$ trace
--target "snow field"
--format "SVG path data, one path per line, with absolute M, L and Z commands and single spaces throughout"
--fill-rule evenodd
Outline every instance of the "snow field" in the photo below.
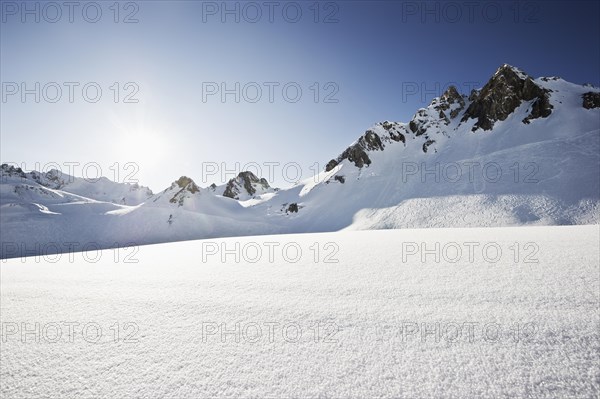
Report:
M 1 303 L 0 391 L 6 397 L 258 397 L 286 398 L 293 397 L 597 397 L 600 388 L 599 297 L 599 225 L 588 226 L 350 231 L 335 233 L 230 238 L 143 246 L 115 259 L 115 250 L 105 250 L 94 264 L 92 253 L 64 254 L 54 262 L 42 258 L 13 259 L 0 263 Z

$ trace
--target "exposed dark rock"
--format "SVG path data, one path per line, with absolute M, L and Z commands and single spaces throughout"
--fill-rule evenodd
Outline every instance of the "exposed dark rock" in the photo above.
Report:
M 405 128 L 397 123 L 393 123 L 388 121 L 385 121 L 379 124 L 388 132 L 389 136 L 393 141 L 406 143 L 405 135 L 398 130 L 402 130 L 407 132 Z
M 466 104 L 464 99 L 462 95 L 458 93 L 456 87 L 450 86 L 443 94 L 440 98 L 440 104 L 435 108 L 440 111 L 439 117 L 444 120 L 447 125 L 451 122 L 448 120 L 446 113 L 441 111 L 446 111 L 451 108 L 455 103 L 460 105 L 454 109 L 450 113 L 450 118 L 455 119 L 464 108 Z
M 176 181 L 175 182 L 180 188 L 185 189 L 193 194 L 194 193 L 199 192 L 199 188 L 192 179 L 186 176 L 182 176 Z
M 369 129 L 356 143 L 349 147 L 336 159 L 330 160 L 326 166 L 325 171 L 330 171 L 341 162 L 346 159 L 355 164 L 356 167 L 361 168 L 366 165 L 370 165 L 371 161 L 366 151 L 372 151 L 383 150 L 384 146 L 379 135 Z
M 298 207 L 297 203 L 290 203 L 286 211 L 286 213 L 297 213 L 299 208 Z
M 427 153 L 428 151 L 428 147 L 436 142 L 435 141 L 435 140 L 428 139 L 423 145 L 422 148 L 424 153 Z
M 340 163 L 332 158 L 327 164 L 325 168 L 325 171 L 328 172 L 330 171 Z
M 385 121 L 381 124 L 382 126 L 385 130 L 390 131 L 391 128 L 392 130 L 393 124 L 388 121 Z
M 454 119 L 455 118 L 459 115 L 460 111 L 464 108 L 456 108 L 450 112 L 450 118 Z
M 584 94 L 583 95 L 583 107 L 587 109 L 599 108 L 600 106 L 600 92 L 588 92 Z
M 361 168 L 366 165 L 370 165 L 371 161 L 367 153 L 366 153 L 359 140 L 359 142 L 345 150 L 342 154 L 338 159 L 340 162 L 344 159 L 348 159 L 350 162 L 354 163 L 356 167 Z
M 476 96 L 465 112 L 461 122 L 465 122 L 471 118 L 478 119 L 472 130 L 474 131 L 480 128 L 484 130 L 491 130 L 495 122 L 505 120 L 522 102 L 535 100 L 532 111 L 526 121 L 537 118 L 550 116 L 552 108 L 547 91 L 539 86 L 528 76 L 515 68 L 505 64 L 501 67 Z
M 235 191 L 233 187 L 233 186 L 228 184 L 225 189 L 223 195 L 225 197 L 231 198 L 233 199 L 237 199 L 237 195 L 240 193 Z
M 427 109 L 420 109 L 414 116 L 412 120 L 409 123 L 409 127 L 412 132 L 415 133 L 415 136 L 420 136 L 426 133 L 428 125 L 430 121 L 430 118 L 427 113 Z
M 452 105 L 456 103 L 460 104 L 461 110 L 465 106 L 465 102 L 463 97 L 458 92 L 455 86 L 449 86 L 447 90 L 443 93 L 439 100 L 439 104 L 435 108 L 436 110 L 445 111 L 449 109 Z
M 173 188 L 179 187 L 181 189 L 168 201 L 172 203 L 177 203 L 182 206 L 186 197 L 184 196 L 185 192 L 190 192 L 188 193 L 194 194 L 200 191 L 200 189 L 192 179 L 186 176 L 182 176 L 170 186 Z
M 470 94 L 468 98 L 469 102 L 473 102 L 474 101 L 478 98 L 479 94 L 479 91 L 474 89 L 473 89 Z
M 13 176 L 22 178 L 26 178 L 27 177 L 25 173 L 20 167 L 16 167 L 12 165 L 5 164 L 1 164 L 0 167 L 2 174 L 5 174 L 9 176 Z
M 550 115 L 552 106 L 551 106 L 547 97 L 543 97 L 535 100 L 532 105 L 532 109 L 529 115 L 525 118 L 522 123 L 529 124 L 532 119 L 536 119 L 542 117 L 546 117 Z
M 554 76 L 555 77 L 542 77 L 541 80 L 545 82 L 554 81 L 556 81 L 562 78 L 558 77 Z
M 368 130 L 363 137 L 364 138 L 359 139 L 359 143 L 362 139 L 363 141 L 363 147 L 367 150 L 383 150 L 383 146 L 380 137 L 374 132 L 370 130 Z
M 419 126 L 415 135 L 416 136 L 420 136 L 426 133 L 427 133 L 427 128 L 423 126 Z
M 348 160 L 359 168 L 372 164 L 370 151 L 384 150 L 386 144 L 394 142 L 407 142 L 406 136 L 414 135 L 412 139 L 421 136 L 422 149 L 425 153 L 432 151 L 428 148 L 437 141 L 429 138 L 439 134 L 449 137 L 447 126 L 454 120 L 463 123 L 471 119 L 476 119 L 473 129 L 491 130 L 496 122 L 504 120 L 524 103 L 530 106 L 523 123 L 529 123 L 534 119 L 548 117 L 552 112 L 549 89 L 545 89 L 534 82 L 532 78 L 518 69 L 505 64 L 501 66 L 481 90 L 472 90 L 468 97 L 459 93 L 455 86 L 451 86 L 439 97 L 434 99 L 429 107 L 419 109 L 407 124 L 385 121 L 378 124 L 385 132 L 381 137 L 375 132 L 380 130 L 369 130 L 335 159 L 331 159 L 325 167 L 325 171 L 331 171 L 344 160 Z M 598 107 L 598 94 L 591 92 L 584 99 L 585 107 Z M 545 80 L 554 80 L 558 78 L 548 78 Z
M 53 169 L 43 174 L 37 171 L 31 171 L 28 176 L 34 181 L 43 186 L 53 189 L 61 189 L 65 186 L 65 182 L 62 178 L 62 174 L 56 169 Z
M 389 133 L 391 139 L 397 142 L 400 142 L 405 143 L 406 141 L 404 134 L 403 134 L 399 132 L 394 132 L 390 131 Z
M 416 133 L 418 130 L 418 126 L 412 119 L 409 123 L 409 129 L 412 131 L 410 132 Z
M 340 175 L 335 175 L 334 178 L 337 182 L 338 181 L 343 184 L 345 183 L 345 177 Z
M 223 196 L 235 199 L 238 199 L 242 187 L 248 194 L 248 195 L 252 196 L 256 193 L 255 184 L 261 185 L 265 189 L 271 188 L 270 187 L 266 179 L 256 177 L 252 172 L 248 171 L 244 171 L 239 173 L 237 177 L 232 179 L 228 182 L 224 191 Z
M 443 111 L 440 111 L 439 116 L 440 119 L 443 120 L 446 125 L 447 125 L 451 122 L 450 121 L 446 115 Z

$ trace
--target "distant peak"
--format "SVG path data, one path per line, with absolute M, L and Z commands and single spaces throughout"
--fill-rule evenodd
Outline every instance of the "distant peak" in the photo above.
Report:
M 456 101 L 460 101 L 462 98 L 461 94 L 460 94 L 455 86 L 451 85 L 450 85 L 442 95 L 440 99 L 441 101 L 445 101 L 449 103 L 452 103 Z
M 25 178 L 26 176 L 25 172 L 19 167 L 16 167 L 5 163 L 0 166 L 0 170 L 5 173 L 9 175 L 17 175 L 21 177 Z
M 253 180 L 258 180 L 257 176 L 255 175 L 250 171 L 243 171 L 239 173 L 237 177 L 241 178 L 245 178 L 255 181 Z
M 180 188 L 183 188 L 187 186 L 188 184 L 193 183 L 194 183 L 192 179 L 186 176 L 181 176 L 181 177 L 173 183 L 177 184 Z
M 175 185 L 182 189 L 187 189 L 190 193 L 195 193 L 201 190 L 199 188 L 196 184 L 192 179 L 186 176 L 181 176 L 180 178 L 173 183 L 173 185 Z
M 459 94 L 457 89 L 454 85 L 450 85 L 443 94 L 443 96 L 447 97 L 454 96 L 458 96 Z
M 523 79 L 529 78 L 530 76 L 522 70 L 509 64 L 505 63 L 498 68 L 494 75 L 494 77 L 501 75 L 516 75 L 518 78 Z
M 21 168 L 13 166 L 14 165 L 9 165 L 6 163 L 4 163 L 0 165 L 0 169 L 5 171 L 12 170 L 19 170 L 22 172 Z
M 257 177 L 255 174 L 250 171 L 243 171 L 238 174 L 238 175 L 236 179 L 241 182 L 245 182 L 256 183 L 262 184 L 265 188 L 270 188 L 270 187 L 266 179 Z
M 62 171 L 55 169 L 51 169 L 45 173 L 45 176 L 49 179 L 57 179 L 61 177 L 62 177 L 63 173 Z M 104 177 L 100 177 L 101 180 Z
M 549 117 L 553 107 L 549 99 L 548 91 L 534 82 L 531 77 L 519 69 L 508 64 L 503 64 L 481 90 L 470 97 L 471 103 L 464 114 L 461 122 L 465 122 L 472 118 L 477 120 L 473 127 L 472 132 L 480 128 L 485 131 L 492 129 L 496 121 L 503 121 L 519 106 L 525 101 L 533 101 L 531 113 L 522 121 L 527 124 L 533 119 Z
M 498 69 L 498 70 L 505 69 L 513 69 L 513 70 L 517 69 L 517 68 L 507 63 L 505 63 L 501 65 Z
M 238 199 L 243 188 L 249 196 L 253 196 L 257 191 L 256 187 L 261 187 L 261 190 L 267 190 L 271 188 L 265 178 L 259 178 L 250 171 L 243 171 L 238 174 L 236 178 L 229 180 L 224 191 L 223 196 L 235 199 Z

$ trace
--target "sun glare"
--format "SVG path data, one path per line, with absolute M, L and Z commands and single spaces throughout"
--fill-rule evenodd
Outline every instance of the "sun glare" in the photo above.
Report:
M 129 162 L 135 162 L 141 165 L 148 166 L 154 165 L 164 160 L 164 154 L 167 153 L 168 142 L 163 132 L 146 124 L 144 114 L 138 114 L 129 116 L 127 122 L 123 118 L 113 114 L 111 119 L 114 127 L 115 141 L 114 154 L 115 158 L 121 160 Z

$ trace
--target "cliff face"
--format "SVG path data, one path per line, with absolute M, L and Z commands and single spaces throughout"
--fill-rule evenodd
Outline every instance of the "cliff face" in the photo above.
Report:
M 531 120 L 542 117 L 548 117 L 551 113 L 553 108 L 549 100 L 548 91 L 536 84 L 530 76 L 515 68 L 505 64 L 497 70 L 495 74 L 479 92 L 474 93 L 471 103 L 462 117 L 463 122 L 473 119 L 478 119 L 472 130 L 474 131 L 480 128 L 484 130 L 491 130 L 495 122 L 504 120 L 511 114 L 525 101 L 533 101 L 531 112 L 522 122 L 527 123 Z

